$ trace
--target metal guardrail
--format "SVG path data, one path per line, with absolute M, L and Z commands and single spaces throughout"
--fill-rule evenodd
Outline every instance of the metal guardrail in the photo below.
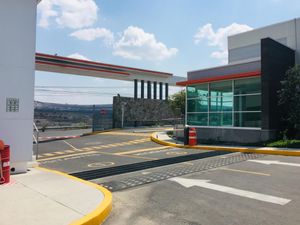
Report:
M 34 141 L 36 144 L 36 149 L 35 153 L 36 157 L 36 160 L 38 160 L 39 150 L 39 130 L 34 122 L 33 121 L 33 126 L 34 130 L 33 137 Z M 36 133 L 36 137 L 35 135 Z

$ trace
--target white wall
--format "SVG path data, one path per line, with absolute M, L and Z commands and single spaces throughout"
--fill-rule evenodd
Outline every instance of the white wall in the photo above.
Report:
M 239 61 L 239 59 L 237 59 L 237 55 L 240 55 L 242 60 L 260 57 L 260 41 L 261 39 L 269 37 L 297 51 L 295 55 L 299 55 L 300 49 L 300 44 L 299 46 L 300 38 L 300 19 L 296 19 L 284 22 L 257 29 L 243 33 L 228 37 L 229 62 L 229 63 L 233 63 Z M 296 58 L 298 63 L 300 63 L 298 56 Z
M 3 139 L 5 143 L 11 145 L 11 167 L 15 168 L 17 173 L 26 171 L 27 166 L 27 162 L 32 160 L 32 132 L 33 112 L 34 90 L 35 58 L 36 17 L 36 0 L 0 0 L 0 28 L 1 32 L 0 39 L 0 125 L 0 139 Z M 19 108 L 19 112 L 6 112 L 6 97 L 13 98 L 18 98 L 20 102 Z

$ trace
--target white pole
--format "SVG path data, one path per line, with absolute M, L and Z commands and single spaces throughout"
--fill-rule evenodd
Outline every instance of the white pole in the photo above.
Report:
M 124 126 L 124 104 L 122 104 L 122 129 Z

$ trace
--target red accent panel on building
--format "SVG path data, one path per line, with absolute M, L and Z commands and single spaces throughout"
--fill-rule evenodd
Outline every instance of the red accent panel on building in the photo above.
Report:
M 189 80 L 175 83 L 177 84 L 175 85 L 183 86 L 187 86 L 187 85 L 205 83 L 217 81 L 228 80 L 242 78 L 246 78 L 259 76 L 261 75 L 261 71 L 253 71 L 251 72 L 244 73 L 238 74 L 232 74 L 215 77 L 204 78 L 195 80 Z
M 42 64 L 61 67 L 67 68 L 71 68 L 83 70 L 95 71 L 99 72 L 103 72 L 115 74 L 128 76 L 130 75 L 129 73 L 113 71 L 107 70 L 103 70 L 91 68 L 81 67 L 80 66 L 66 65 L 57 63 L 53 63 L 45 62 L 36 61 L 36 64 Z
M 165 76 L 172 76 L 172 74 L 168 73 L 155 71 L 142 69 L 135 68 L 108 64 L 97 62 L 72 58 L 60 56 L 52 55 L 41 53 L 36 53 L 36 56 L 39 57 L 45 57 L 53 59 L 58 59 L 62 60 L 78 62 L 83 63 L 95 65 L 112 67 L 113 68 L 117 68 L 126 70 L 137 71 L 142 72 L 155 74 Z

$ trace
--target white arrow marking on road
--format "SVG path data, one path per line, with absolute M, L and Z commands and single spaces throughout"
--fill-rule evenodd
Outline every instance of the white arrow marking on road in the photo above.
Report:
M 300 164 L 293 163 L 289 163 L 277 161 L 267 160 L 249 160 L 247 161 L 259 163 L 267 165 L 275 164 L 278 165 L 284 165 L 289 166 L 300 167 Z
M 176 182 L 187 188 L 191 187 L 196 186 L 204 188 L 222 192 L 231 194 L 239 196 L 257 200 L 276 204 L 283 205 L 284 205 L 290 202 L 292 200 L 274 196 L 257 193 L 239 189 L 233 188 L 226 186 L 218 185 L 210 183 L 209 184 L 210 180 L 204 180 L 190 179 L 175 177 L 168 180 Z

